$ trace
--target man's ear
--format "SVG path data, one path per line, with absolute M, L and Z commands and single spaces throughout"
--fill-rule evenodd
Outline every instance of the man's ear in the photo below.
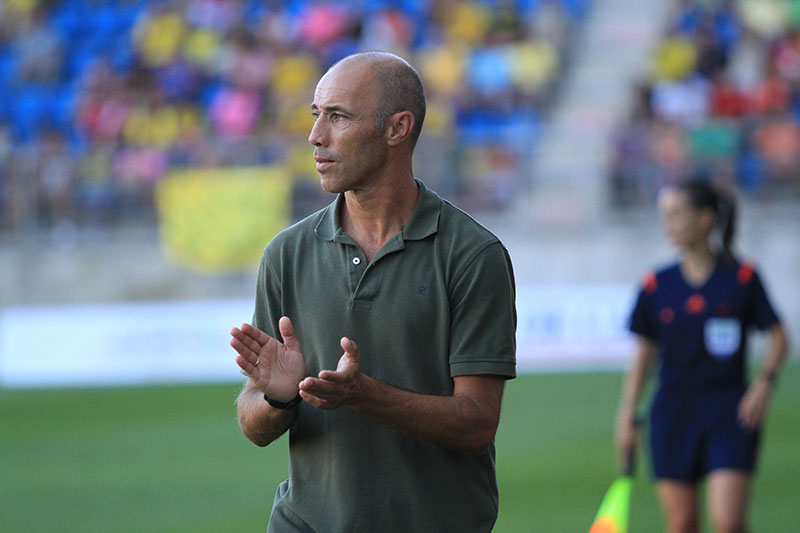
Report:
M 409 138 L 413 130 L 415 122 L 413 114 L 409 111 L 400 111 L 388 117 L 385 123 L 385 132 L 387 143 L 391 146 L 395 146 L 399 145 Z

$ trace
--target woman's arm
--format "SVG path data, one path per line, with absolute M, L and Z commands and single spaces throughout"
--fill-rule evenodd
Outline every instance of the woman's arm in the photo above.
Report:
M 643 337 L 638 337 L 635 358 L 624 380 L 621 398 L 616 420 L 615 439 L 620 456 L 620 463 L 624 464 L 627 457 L 636 450 L 636 424 L 635 415 L 637 406 L 657 355 L 657 347 L 653 341 Z
M 772 392 L 774 388 L 781 367 L 786 359 L 788 343 L 784 329 L 780 324 L 775 324 L 769 331 L 769 348 L 759 375 L 750 386 L 741 401 L 739 407 L 738 414 L 740 422 L 743 426 L 753 429 L 760 427 L 764 422 Z

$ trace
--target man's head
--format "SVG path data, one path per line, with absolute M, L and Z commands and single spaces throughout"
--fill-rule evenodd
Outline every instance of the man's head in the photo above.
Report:
M 333 193 L 348 190 L 379 174 L 382 168 L 398 158 L 410 159 L 421 130 L 425 112 L 425 100 L 422 84 L 418 74 L 406 61 L 392 54 L 381 52 L 369 52 L 348 56 L 331 67 L 318 83 L 311 108 L 316 120 L 308 141 L 315 146 L 315 157 L 323 188 Z
M 395 55 L 381 52 L 367 52 L 350 58 L 357 59 L 361 57 L 384 59 L 376 62 L 372 71 L 382 90 L 382 97 L 375 116 L 375 128 L 379 130 L 385 125 L 385 121 L 393 114 L 404 111 L 410 111 L 414 119 L 414 125 L 409 139 L 412 150 L 415 145 L 421 132 L 426 112 L 426 102 L 421 78 L 415 69 L 403 59 Z

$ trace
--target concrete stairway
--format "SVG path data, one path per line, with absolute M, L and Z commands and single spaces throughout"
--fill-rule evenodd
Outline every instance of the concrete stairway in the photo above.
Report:
M 630 100 L 632 82 L 647 71 L 652 46 L 660 34 L 662 22 L 668 2 L 664 0 L 596 0 L 583 29 L 578 35 L 572 65 L 563 84 L 563 90 L 539 143 L 530 173 L 527 189 L 520 197 L 512 213 L 517 220 L 550 226 L 581 227 L 596 221 L 598 213 L 605 207 L 606 175 L 609 139 L 615 124 L 626 114 Z

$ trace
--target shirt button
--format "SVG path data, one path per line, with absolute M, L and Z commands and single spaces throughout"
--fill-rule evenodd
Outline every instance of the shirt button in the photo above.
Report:
M 352 260 L 353 264 L 355 265 L 359 265 L 361 261 L 362 260 L 358 257 L 354 257 Z

